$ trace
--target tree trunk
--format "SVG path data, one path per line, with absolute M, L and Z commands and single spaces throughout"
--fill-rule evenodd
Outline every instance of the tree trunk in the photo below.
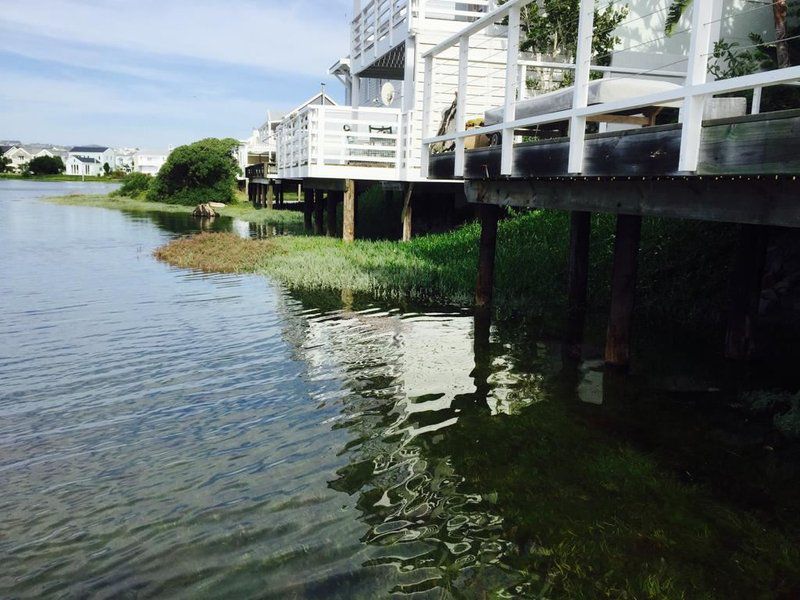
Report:
M 786 0 L 776 0 L 773 4 L 773 10 L 775 30 L 776 49 L 777 57 L 777 68 L 786 68 L 790 66 L 790 62 L 788 44 L 785 40 L 786 36 L 786 22 L 788 9 Z

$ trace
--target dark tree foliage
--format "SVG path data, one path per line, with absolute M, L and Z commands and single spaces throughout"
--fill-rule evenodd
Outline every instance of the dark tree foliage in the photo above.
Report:
M 26 171 L 32 175 L 56 175 L 64 172 L 65 166 L 61 158 L 60 157 L 42 156 L 31 159 L 27 166 Z
M 233 153 L 240 143 L 232 138 L 219 139 L 215 138 L 207 138 L 194 143 L 176 148 L 172 152 L 154 180 L 147 194 L 148 200 L 190 205 L 208 202 L 218 202 L 229 203 L 235 200 L 236 179 L 239 169 Z
M 114 196 L 120 196 L 132 198 L 137 198 L 145 195 L 149 191 L 153 178 L 146 174 L 137 172 L 133 172 L 124 176 L 122 186 L 111 194 Z
M 0 173 L 4 173 L 10 170 L 11 160 L 8 158 L 4 156 L 0 156 Z

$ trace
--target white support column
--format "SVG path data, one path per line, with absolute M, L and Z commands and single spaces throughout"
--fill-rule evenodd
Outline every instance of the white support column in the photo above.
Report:
M 351 98 L 351 106 L 356 109 L 360 103 L 360 77 L 356 75 L 351 75 L 351 89 L 350 94 Z
M 373 48 L 374 58 L 377 59 L 378 55 L 378 39 L 379 17 L 379 0 L 373 0 L 372 4 L 373 14 Z
M 763 87 L 758 86 L 753 89 L 753 96 L 752 103 L 751 114 L 759 114 L 761 110 L 761 106 L 762 94 Z
M 455 119 L 456 124 L 455 131 L 459 133 L 465 131 L 466 100 L 468 80 L 469 58 L 469 36 L 465 36 L 460 37 L 459 50 L 458 77 L 458 82 Z M 455 140 L 454 176 L 458 178 L 464 176 L 465 152 L 465 138 L 461 137 Z
M 325 146 L 325 106 L 320 106 L 315 108 L 317 115 L 317 128 L 318 132 L 317 139 L 317 164 L 319 170 L 324 166 Z M 309 162 L 309 167 L 311 167 L 310 160 Z
M 415 95 L 416 55 L 416 38 L 410 36 L 405 43 L 405 58 L 402 105 L 402 111 L 406 112 L 414 110 L 416 94 Z
M 516 5 L 510 10 L 508 20 L 508 37 L 505 88 L 504 115 L 503 119 L 505 123 L 513 122 L 516 117 L 516 109 L 517 91 L 525 84 L 518 84 L 518 66 L 520 35 L 520 6 Z M 502 130 L 501 165 L 501 175 L 512 175 L 513 159 L 514 128 L 507 128 Z
M 430 138 L 433 87 L 434 56 L 426 56 L 424 64 L 423 99 L 423 110 L 421 128 L 421 133 L 422 139 Z M 421 173 L 422 177 L 428 177 L 428 172 L 430 150 L 430 146 L 423 146 L 421 158 Z
M 702 119 L 706 96 L 692 94 L 690 87 L 706 83 L 708 54 L 711 43 L 712 28 L 711 23 L 716 3 L 720 0 L 708 0 L 704 2 L 692 2 L 691 38 L 688 59 L 687 75 L 685 84 L 689 90 L 690 95 L 685 98 L 682 113 L 683 118 L 682 125 L 680 156 L 678 170 L 682 172 L 693 172 L 697 170 L 702 129 Z
M 573 99 L 573 109 L 584 108 L 588 105 L 588 87 L 590 75 L 590 66 L 592 55 L 592 44 L 594 20 L 594 0 L 580 0 L 578 36 L 575 66 L 575 77 Z M 582 173 L 584 156 L 586 118 L 574 116 L 570 120 L 570 127 L 569 131 L 570 141 L 568 167 L 568 172 L 572 174 Z

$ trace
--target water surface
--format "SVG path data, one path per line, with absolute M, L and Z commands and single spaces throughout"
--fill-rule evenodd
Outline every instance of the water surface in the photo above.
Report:
M 489 326 L 463 310 L 387 306 L 345 293 L 332 295 L 291 293 L 264 278 L 197 274 L 157 263 L 151 251 L 175 235 L 200 229 L 196 220 L 46 204 L 40 196 L 100 190 L 96 185 L 0 182 L 0 299 L 0 597 L 370 598 L 407 595 L 422 598 L 546 597 L 550 598 L 639 597 L 791 597 L 800 592 L 798 555 L 793 545 L 800 530 L 797 447 L 776 432 L 769 418 L 754 416 L 737 404 L 744 381 L 702 350 L 665 345 L 642 356 L 632 378 L 605 373 L 595 359 L 575 365 L 561 363 L 559 344 L 514 321 Z

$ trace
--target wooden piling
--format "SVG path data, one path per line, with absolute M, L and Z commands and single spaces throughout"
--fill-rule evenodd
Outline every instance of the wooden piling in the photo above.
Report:
M 313 230 L 312 218 L 314 207 L 314 191 L 310 189 L 306 188 L 303 191 L 304 206 L 303 204 L 304 222 L 305 231 L 309 232 Z
M 608 365 L 623 368 L 629 366 L 632 323 L 635 300 L 638 255 L 640 243 L 642 218 L 639 216 L 619 214 L 617 220 L 611 286 L 611 306 L 607 334 L 605 353 L 605 361 Z
M 571 216 L 569 252 L 568 283 L 568 297 L 567 320 L 564 343 L 564 356 L 571 359 L 579 359 L 581 355 L 581 347 L 583 342 L 587 304 L 588 275 L 589 267 L 589 250 L 591 227 L 591 213 L 584 211 L 572 211 Z
M 756 324 L 759 307 L 768 236 L 768 231 L 764 226 L 758 225 L 742 224 L 740 229 L 739 240 L 730 279 L 730 301 L 725 342 L 725 357 L 734 360 L 748 360 L 754 358 L 756 351 Z
M 327 196 L 326 219 L 326 235 L 330 237 L 335 237 L 337 228 L 337 213 L 336 215 L 338 201 L 342 193 L 337 191 L 328 191 Z
M 402 241 L 406 242 L 410 241 L 413 232 L 412 229 L 413 206 L 412 202 L 413 196 L 414 183 L 412 182 L 407 184 L 404 192 L 404 196 L 402 214 Z
M 277 186 L 277 205 L 279 208 L 283 208 L 284 204 L 284 184 L 282 183 L 278 185 Z
M 274 182 L 269 182 L 266 187 L 266 207 L 269 209 L 273 209 L 274 205 L 275 195 Z
M 348 179 L 345 183 L 345 190 L 343 196 L 343 240 L 346 242 L 351 242 L 355 240 L 356 234 L 356 224 L 357 202 L 355 185 L 355 181 Z
M 477 308 L 486 308 L 491 307 L 493 294 L 497 230 L 500 213 L 500 207 L 492 204 L 481 204 L 478 208 L 481 225 L 481 234 L 480 238 L 478 274 L 476 288 L 475 303 Z
M 314 233 L 317 235 L 322 235 L 324 231 L 323 220 L 323 214 L 325 206 L 324 192 L 318 189 L 313 191 L 315 196 L 314 205 Z

